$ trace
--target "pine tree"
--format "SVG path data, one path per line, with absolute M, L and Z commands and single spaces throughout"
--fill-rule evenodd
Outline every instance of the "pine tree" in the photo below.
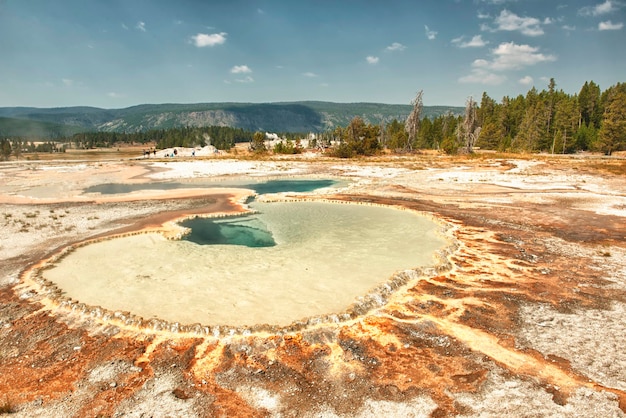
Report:
M 250 149 L 256 153 L 262 153 L 266 151 L 267 151 L 267 149 L 265 143 L 266 136 L 265 133 L 261 132 L 255 132 L 253 136 L 253 139 L 250 145 Z
M 3 139 L 1 140 L 0 141 L 0 156 L 1 156 L 3 160 L 8 160 L 12 152 L 11 142 L 7 139 Z
M 519 130 L 512 144 L 513 151 L 533 152 L 538 150 L 541 139 L 545 133 L 543 120 L 546 115 L 543 103 L 537 101 L 533 106 L 529 106 L 525 112 L 523 120 L 519 126 Z
M 568 97 L 566 96 L 559 99 L 555 107 L 555 112 L 553 125 L 551 153 L 563 153 L 575 150 L 576 144 L 574 140 L 574 136 L 577 130 L 579 115 L 579 111 L 575 97 Z
M 588 82 L 585 82 L 579 93 L 578 97 L 580 109 L 581 123 L 588 126 L 592 125 L 597 129 L 600 125 L 602 117 L 601 100 L 601 96 L 600 87 L 592 81 Z
M 619 84 L 610 89 L 608 93 L 608 98 L 604 112 L 602 123 L 598 136 L 597 148 L 609 156 L 615 151 L 626 148 L 626 84 L 621 85 Z

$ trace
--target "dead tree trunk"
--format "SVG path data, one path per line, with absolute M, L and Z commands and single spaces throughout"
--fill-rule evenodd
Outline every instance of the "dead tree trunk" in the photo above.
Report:
M 473 147 L 477 138 L 480 133 L 480 128 L 478 125 L 476 110 L 476 103 L 471 96 L 466 102 L 465 115 L 463 123 L 463 134 L 465 146 L 465 150 L 468 154 L 473 152 Z
M 411 103 L 413 105 L 413 109 L 407 118 L 405 122 L 405 130 L 408 135 L 408 142 L 406 148 L 412 150 L 413 145 L 416 141 L 417 135 L 419 131 L 420 125 L 420 119 L 423 107 L 422 99 L 423 91 L 424 90 L 420 90 L 417 94 L 415 98 Z

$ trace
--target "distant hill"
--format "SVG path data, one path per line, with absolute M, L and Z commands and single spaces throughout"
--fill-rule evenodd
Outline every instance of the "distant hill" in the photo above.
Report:
M 83 131 L 80 127 L 50 122 L 44 122 L 36 120 L 0 117 L 0 138 L 13 138 L 18 137 L 30 139 L 31 138 L 41 138 L 48 139 L 63 138 L 71 136 L 76 133 Z
M 131 132 L 189 126 L 225 126 L 241 128 L 252 131 L 285 132 L 321 132 L 340 126 L 345 126 L 357 115 L 370 124 L 386 123 L 394 119 L 403 121 L 413 108 L 409 105 L 402 105 L 371 103 L 341 103 L 310 101 L 295 102 L 261 103 L 146 104 L 120 109 L 104 109 L 92 107 L 40 108 L 24 107 L 10 107 L 0 108 L 0 136 L 33 136 L 51 138 L 86 131 Z M 447 106 L 424 106 L 423 116 L 432 118 L 450 112 L 456 115 L 462 114 L 464 108 Z

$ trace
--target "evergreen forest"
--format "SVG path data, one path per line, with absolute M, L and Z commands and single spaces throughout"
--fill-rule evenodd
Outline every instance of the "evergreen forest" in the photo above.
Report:
M 594 81 L 585 82 L 577 94 L 568 94 L 557 88 L 555 80 L 551 79 L 547 87 L 539 92 L 534 86 L 524 95 L 502 98 L 499 102 L 484 92 L 479 102 L 469 98 L 463 115 L 449 113 L 422 118 L 422 91 L 412 103 L 414 109 L 405 121 L 394 119 L 387 123 L 372 124 L 355 115 L 347 126 L 338 126 L 332 130 L 316 133 L 315 139 L 308 146 L 329 150 L 331 155 L 346 158 L 358 155 L 374 155 L 385 150 L 398 153 L 408 153 L 423 149 L 437 149 L 449 154 L 461 152 L 470 153 L 477 149 L 519 153 L 540 153 L 565 154 L 583 151 L 594 151 L 609 155 L 616 151 L 626 150 L 626 83 L 618 83 L 602 91 Z M 228 150 L 237 143 L 249 141 L 254 152 L 268 152 L 263 143 L 264 135 L 242 128 L 223 126 L 203 127 L 181 127 L 166 129 L 154 129 L 132 133 L 116 132 L 84 132 L 50 141 L 36 143 L 28 138 L 0 138 L 0 158 L 5 159 L 27 152 L 52 152 L 62 150 L 69 146 L 76 148 L 114 147 L 120 144 L 156 144 L 156 148 L 187 147 L 212 145 L 221 150 Z M 277 134 L 286 141 L 273 147 L 273 152 L 289 154 L 300 151 L 300 139 L 308 136 L 308 132 L 285 132 Z

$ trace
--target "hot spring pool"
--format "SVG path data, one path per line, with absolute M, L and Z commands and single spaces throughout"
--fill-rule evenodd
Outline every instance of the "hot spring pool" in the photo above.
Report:
M 226 180 L 203 183 L 201 182 L 160 182 L 129 184 L 119 183 L 108 183 L 91 186 L 84 189 L 84 193 L 99 193 L 105 195 L 120 194 L 143 190 L 171 190 L 185 188 L 231 188 L 229 187 L 252 189 L 258 194 L 289 192 L 310 192 L 322 188 L 337 187 L 344 183 L 337 180 L 325 179 L 293 179 L 261 180 L 254 182 L 247 179 L 245 180 Z
M 412 212 L 385 207 L 319 202 L 255 203 L 251 205 L 259 214 L 235 218 L 190 220 L 185 223 L 193 227 L 193 233 L 181 241 L 170 241 L 155 233 L 116 238 L 80 247 L 43 272 L 44 278 L 53 281 L 70 297 L 90 305 L 98 305 L 110 310 L 129 311 L 146 319 L 154 317 L 174 322 L 240 326 L 259 324 L 286 325 L 303 318 L 345 311 L 356 299 L 387 280 L 397 271 L 433 264 L 433 253 L 446 243 L 437 233 L 438 225 L 429 219 Z

